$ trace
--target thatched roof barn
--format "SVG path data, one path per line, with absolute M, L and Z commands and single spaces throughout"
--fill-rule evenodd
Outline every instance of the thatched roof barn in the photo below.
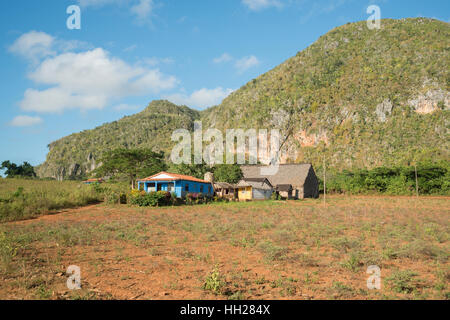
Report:
M 273 175 L 261 175 L 261 168 L 266 167 L 261 165 L 245 165 L 241 167 L 245 180 L 253 178 L 267 178 L 276 191 L 278 189 L 284 193 L 288 190 L 287 198 L 293 199 L 314 198 L 319 197 L 319 182 L 312 165 L 310 164 L 283 164 L 285 165 L 280 165 L 277 173 Z M 293 188 L 292 189 L 288 187 L 289 185 Z

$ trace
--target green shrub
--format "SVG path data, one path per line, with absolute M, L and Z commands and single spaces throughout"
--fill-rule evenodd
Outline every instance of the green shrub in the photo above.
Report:
M 421 281 L 416 279 L 417 273 L 410 270 L 405 270 L 403 271 L 396 271 L 391 274 L 392 275 L 386 278 L 386 283 L 389 288 L 394 291 L 398 293 L 412 293 L 419 286 Z
M 222 275 L 221 275 L 217 264 L 208 276 L 207 276 L 203 285 L 203 289 L 209 291 L 213 292 L 215 294 L 221 294 L 225 285 L 225 282 Z
M 155 207 L 168 206 L 174 204 L 174 198 L 172 194 L 168 192 L 162 191 L 146 193 L 147 192 L 135 192 L 135 191 L 130 194 L 130 204 L 136 205 L 142 207 Z

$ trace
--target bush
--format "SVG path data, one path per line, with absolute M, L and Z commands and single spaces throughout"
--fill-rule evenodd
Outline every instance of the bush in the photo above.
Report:
M 214 200 L 213 198 L 206 197 L 206 196 L 200 193 L 188 193 L 186 197 L 186 204 L 191 205 L 205 204 L 210 202 Z
M 171 193 L 164 191 L 153 192 L 147 193 L 144 191 L 139 191 L 135 190 L 130 193 L 129 199 L 130 197 L 130 204 L 137 205 L 141 207 L 155 207 L 166 206 L 174 204 L 174 197 Z
M 421 279 L 416 279 L 417 273 L 410 270 L 405 270 L 403 271 L 396 271 L 391 274 L 387 279 L 386 277 L 386 283 L 389 288 L 394 291 L 398 293 L 411 293 L 415 290 L 421 285 Z

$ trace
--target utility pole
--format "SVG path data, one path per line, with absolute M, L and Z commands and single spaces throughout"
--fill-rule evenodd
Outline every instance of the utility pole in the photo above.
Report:
M 326 162 L 324 157 L 323 163 L 324 177 L 324 204 L 326 204 Z
M 417 198 L 419 197 L 419 193 L 418 178 L 417 165 L 415 165 L 415 172 L 416 188 L 416 194 Z

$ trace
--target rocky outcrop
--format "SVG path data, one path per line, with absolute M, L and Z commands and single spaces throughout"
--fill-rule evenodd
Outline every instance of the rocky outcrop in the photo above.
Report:
M 414 99 L 409 100 L 408 103 L 417 113 L 422 114 L 430 114 L 442 109 L 448 110 L 450 103 L 450 93 L 441 89 L 437 89 L 435 90 L 429 90 L 424 94 L 419 95 Z
M 376 107 L 376 114 L 380 122 L 384 122 L 387 120 L 387 116 L 391 114 L 393 110 L 393 105 L 390 99 L 386 99 Z

